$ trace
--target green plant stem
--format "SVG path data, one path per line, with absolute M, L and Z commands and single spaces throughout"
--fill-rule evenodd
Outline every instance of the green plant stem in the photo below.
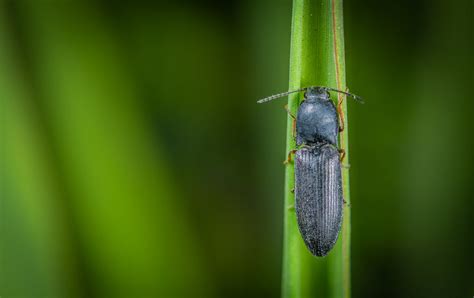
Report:
M 293 5 L 290 62 L 290 71 L 289 90 L 310 86 L 329 86 L 342 90 L 346 90 L 345 73 L 343 19 L 342 0 L 294 0 Z M 323 260 L 313 261 L 309 260 L 298 230 L 294 208 L 294 195 L 291 191 L 294 187 L 294 165 L 290 164 L 286 166 L 285 181 L 284 230 L 283 268 L 282 281 L 282 297 L 300 297 L 308 292 L 325 293 L 330 297 L 350 297 L 350 215 L 349 176 L 347 167 L 342 167 L 343 177 L 343 190 L 345 202 L 343 224 L 339 239 L 332 252 Z M 345 150 L 346 154 L 343 164 L 347 164 L 349 159 L 346 99 L 339 94 L 331 94 L 341 116 L 340 123 L 344 130 L 340 135 L 339 141 L 340 147 Z M 287 152 L 295 148 L 295 143 L 293 135 L 293 119 L 288 115 L 287 136 Z M 304 95 L 296 93 L 289 96 L 288 107 L 292 114 L 296 114 L 298 106 Z M 317 284 L 317 280 L 327 279 L 327 284 L 315 289 L 308 289 Z M 314 276 L 317 272 L 320 276 Z

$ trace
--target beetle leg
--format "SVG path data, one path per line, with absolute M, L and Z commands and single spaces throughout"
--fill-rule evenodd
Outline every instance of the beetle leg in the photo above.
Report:
M 339 117 L 339 132 L 345 131 L 344 130 L 345 126 L 345 122 L 344 113 L 342 108 L 343 100 L 344 96 L 342 95 L 338 95 L 338 98 L 340 98 L 338 101 L 337 110 Z
M 285 111 L 286 110 L 290 117 L 294 119 L 295 120 L 296 118 L 291 112 L 288 107 L 288 105 L 287 103 L 284 107 Z
M 287 159 L 283 162 L 285 165 L 291 163 L 292 160 L 291 155 L 296 153 L 297 149 L 294 149 L 290 151 L 287 156 Z
M 340 154 L 340 161 L 342 162 L 344 159 L 346 154 L 345 150 L 341 148 L 342 149 L 338 149 L 338 150 Z
M 292 119 L 293 120 L 292 125 L 292 134 L 293 138 L 296 138 L 296 118 L 291 112 L 289 109 L 287 103 L 284 107 L 288 114 Z
M 345 127 L 345 117 L 342 106 L 344 98 L 344 95 L 342 95 L 338 94 L 338 101 L 337 110 L 339 117 L 339 132 L 340 132 L 344 131 Z M 346 90 L 347 94 L 349 91 L 349 90 L 347 87 Z

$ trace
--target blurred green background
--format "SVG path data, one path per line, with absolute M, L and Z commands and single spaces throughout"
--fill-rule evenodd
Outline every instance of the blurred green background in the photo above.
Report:
M 0 296 L 5 297 L 278 297 L 280 292 L 285 126 L 284 100 L 263 106 L 255 104 L 256 99 L 287 90 L 291 12 L 291 0 L 230 1 L 204 0 L 155 1 L 6 0 L 0 2 L 0 161 L 1 231 Z M 394 1 L 345 0 L 345 23 L 347 80 L 350 90 L 366 98 L 366 105 L 349 104 L 351 163 L 353 297 L 471 297 L 474 293 L 474 142 L 473 1 L 409 0 Z

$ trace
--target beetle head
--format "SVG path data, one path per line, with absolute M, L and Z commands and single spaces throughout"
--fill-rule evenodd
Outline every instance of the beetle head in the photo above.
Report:
M 310 102 L 315 101 L 326 101 L 330 100 L 330 96 L 328 91 L 326 87 L 308 87 L 306 92 L 305 93 L 305 99 Z

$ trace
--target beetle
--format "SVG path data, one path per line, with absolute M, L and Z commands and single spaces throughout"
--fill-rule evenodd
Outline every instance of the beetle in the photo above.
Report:
M 345 152 L 338 148 L 337 140 L 341 126 L 338 120 L 338 113 L 328 91 L 335 91 L 352 97 L 362 102 L 362 98 L 356 95 L 329 87 L 311 86 L 275 95 L 259 100 L 258 103 L 264 103 L 291 93 L 305 91 L 303 102 L 299 105 L 296 118 L 290 114 L 294 119 L 296 126 L 296 142 L 297 148 L 289 153 L 286 163 L 291 162 L 291 155 L 296 154 L 294 159 L 295 165 L 295 209 L 298 227 L 306 246 L 313 255 L 322 257 L 328 254 L 336 242 L 342 225 L 343 209 L 343 198 L 341 164 Z

